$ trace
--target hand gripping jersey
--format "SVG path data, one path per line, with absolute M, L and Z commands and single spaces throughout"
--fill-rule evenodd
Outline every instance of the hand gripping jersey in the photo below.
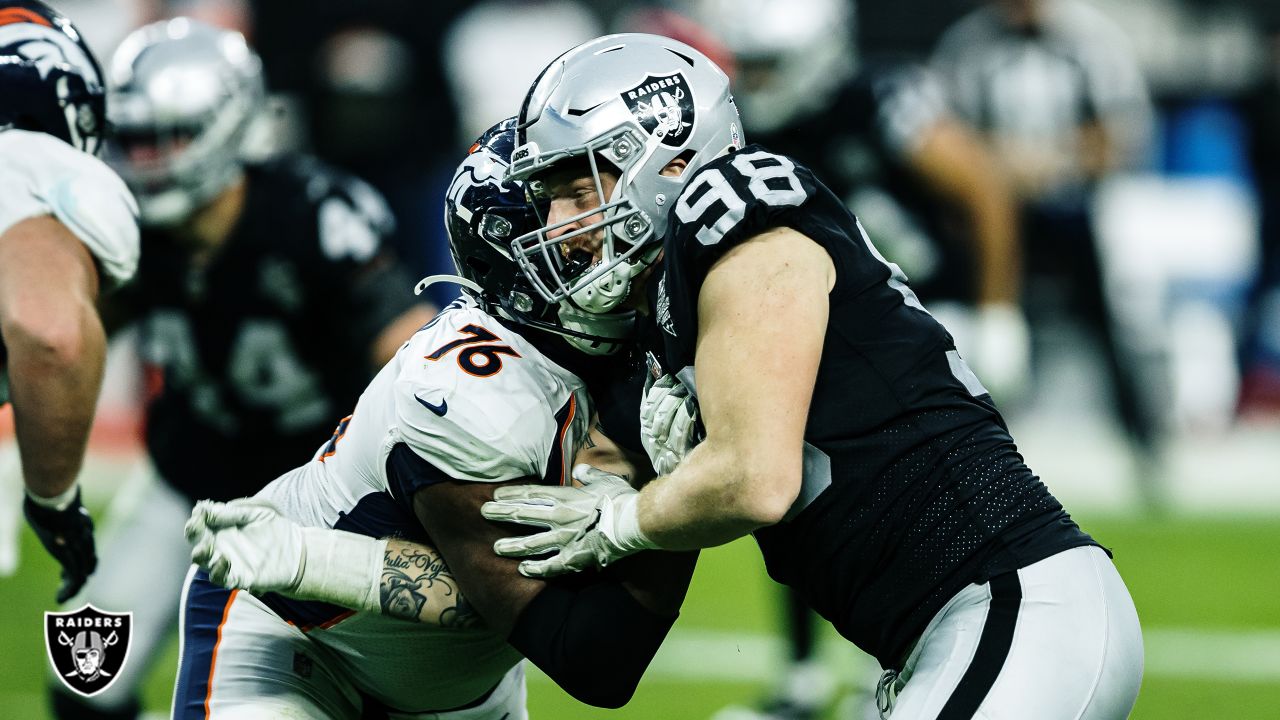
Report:
M 382 329 L 417 301 L 411 291 L 414 282 L 386 252 L 384 238 L 393 223 L 379 195 L 366 184 L 303 156 L 246 167 L 246 201 L 236 228 L 206 264 L 193 263 L 190 251 L 169 235 L 143 233 L 143 256 L 135 282 L 118 298 L 123 314 L 139 318 L 141 358 L 160 372 L 163 387 L 148 409 L 147 448 L 161 476 L 190 498 L 227 499 L 250 495 L 308 455 L 332 428 L 333 419 L 346 413 L 371 377 L 371 346 Z
M 109 287 L 125 283 L 133 277 L 139 258 L 139 238 L 136 202 L 120 178 L 100 160 L 50 135 L 11 129 L 0 132 L 0 235 L 21 220 L 42 215 L 52 215 L 85 244 L 101 269 L 103 285 Z
M 362 394 L 352 414 L 340 422 L 335 432 L 311 462 L 279 478 L 259 493 L 296 521 L 315 527 L 332 527 L 377 537 L 397 536 L 426 541 L 426 535 L 412 511 L 412 487 L 388 467 L 393 449 L 408 449 L 447 477 L 462 481 L 495 482 L 525 478 L 550 483 L 569 483 L 570 463 L 588 432 L 591 405 L 583 382 L 540 352 L 536 347 L 464 298 L 454 303 L 412 337 Z M 361 690 L 393 708 L 455 707 L 492 688 L 520 657 L 503 639 L 486 630 L 437 629 L 362 612 L 334 624 L 345 613 L 335 606 L 266 596 L 266 603 L 282 618 L 308 630 L 312 638 L 350 659 L 350 670 Z
M 961 587 L 1076 546 L 1092 544 L 1023 461 L 987 393 L 956 351 L 951 336 L 924 310 L 897 267 L 881 256 L 840 201 L 803 166 L 754 145 L 711 162 L 691 178 L 674 204 L 665 244 L 664 269 L 651 299 L 667 368 L 696 390 L 694 368 L 699 288 L 712 265 L 726 250 L 772 227 L 791 226 L 827 249 L 838 275 L 829 297 L 830 315 L 805 435 L 803 488 L 786 521 L 755 532 L 772 578 L 794 587 L 845 636 L 888 667 L 896 667 L 929 620 Z

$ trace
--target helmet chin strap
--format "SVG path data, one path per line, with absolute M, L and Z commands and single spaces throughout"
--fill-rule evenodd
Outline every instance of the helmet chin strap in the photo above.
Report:
M 595 339 L 570 335 L 561 335 L 570 346 L 586 354 L 600 356 L 613 354 L 621 348 L 627 338 L 634 319 L 634 313 L 622 313 L 606 314 L 581 311 L 567 304 L 561 304 L 557 312 L 561 325 L 568 330 L 594 337 Z M 614 337 L 617 341 L 611 342 Z
M 188 196 L 177 189 L 168 189 L 155 194 L 139 194 L 138 198 L 142 224 L 148 227 L 168 229 L 181 225 L 197 209 Z
M 428 288 L 432 285 L 445 282 L 456 284 L 471 290 L 479 294 L 483 293 L 482 288 L 476 283 L 466 278 L 451 274 L 438 274 L 425 277 L 416 284 L 414 290 L 414 295 L 420 295 Z

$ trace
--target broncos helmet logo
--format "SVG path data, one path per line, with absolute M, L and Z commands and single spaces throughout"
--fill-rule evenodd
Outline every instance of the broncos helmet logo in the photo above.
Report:
M 33 0 L 11 0 L 0 7 L 0 106 L 0 129 L 17 128 L 48 133 L 92 154 L 99 149 L 105 121 L 105 95 L 100 68 L 79 34 L 68 20 L 50 8 Z

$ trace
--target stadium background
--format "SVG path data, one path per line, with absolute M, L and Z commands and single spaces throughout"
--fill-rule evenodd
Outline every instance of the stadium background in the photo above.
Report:
M 1159 308 L 1129 320 L 1166 343 L 1173 367 L 1159 468 L 1147 493 L 1108 407 L 1097 348 L 1068 323 L 1048 328 L 1033 392 L 1009 411 L 1012 429 L 1030 463 L 1087 530 L 1113 550 L 1143 619 L 1148 667 L 1135 718 L 1273 718 L 1280 710 L 1280 383 L 1280 358 L 1254 351 L 1243 341 L 1263 261 L 1262 218 L 1273 212 L 1258 193 L 1260 179 L 1280 170 L 1256 163 L 1250 133 L 1280 133 L 1280 127 L 1252 128 L 1246 100 L 1269 90 L 1280 97 L 1280 5 L 1270 0 L 1094 0 L 1131 38 L 1158 112 L 1158 133 L 1142 168 L 1103 191 L 1099 225 L 1111 287 L 1123 312 L 1159 296 Z M 246 31 L 264 58 L 275 111 L 262 128 L 263 143 L 309 148 L 373 180 L 398 208 L 401 251 L 426 272 L 446 262 L 439 220 L 440 188 L 474 130 L 507 113 L 538 67 L 561 49 L 600 31 L 623 28 L 640 2 L 474 2 L 312 1 L 304 12 L 283 2 L 120 0 L 54 1 L 77 22 L 104 56 L 131 27 L 172 13 L 193 14 Z M 776 593 L 750 541 L 704 552 L 684 614 L 630 706 L 613 714 L 582 707 L 536 673 L 530 683 L 530 711 L 534 718 L 707 718 L 729 703 L 749 704 L 768 692 L 782 659 Z M 52 609 L 55 569 L 19 516 L 15 451 L 10 442 L 0 453 L 0 605 L 8 614 L 0 641 L 0 718 L 44 719 L 42 611 Z M 126 336 L 114 342 L 108 381 L 84 479 L 88 503 L 101 520 L 109 500 L 132 492 L 143 388 Z M 960 0 L 861 2 L 855 33 L 862 54 L 926 57 L 941 31 L 977 3 Z M 863 718 L 875 666 L 832 634 L 821 651 L 843 686 L 829 718 Z M 165 713 L 177 643 L 148 683 L 148 710 Z

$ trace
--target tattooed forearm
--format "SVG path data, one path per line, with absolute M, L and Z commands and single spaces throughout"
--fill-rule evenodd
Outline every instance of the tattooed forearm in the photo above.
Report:
M 433 548 L 400 540 L 389 540 L 384 556 L 384 563 L 381 581 L 381 605 L 383 615 L 444 627 L 463 628 L 477 626 L 481 620 L 462 595 L 445 561 Z

